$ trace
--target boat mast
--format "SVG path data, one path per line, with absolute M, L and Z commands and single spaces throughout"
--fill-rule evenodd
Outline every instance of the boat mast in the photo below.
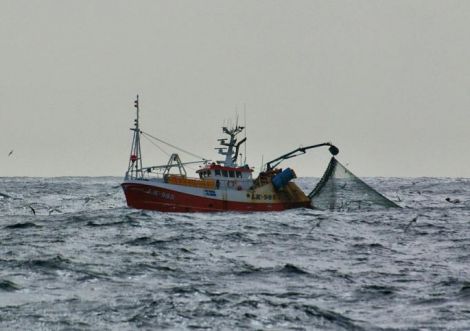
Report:
M 136 107 L 136 118 L 134 121 L 134 128 L 130 128 L 131 131 L 134 131 L 132 144 L 131 147 L 130 157 L 129 161 L 128 170 L 126 174 L 126 178 L 133 179 L 143 178 L 142 163 L 141 148 L 140 141 L 140 137 L 141 133 L 139 125 L 139 95 L 137 95 L 134 104 L 135 109 Z
M 246 103 L 244 103 L 244 137 L 246 141 L 247 135 L 246 118 Z M 244 149 L 244 159 L 243 164 L 246 165 L 247 159 L 247 145 L 245 142 Z

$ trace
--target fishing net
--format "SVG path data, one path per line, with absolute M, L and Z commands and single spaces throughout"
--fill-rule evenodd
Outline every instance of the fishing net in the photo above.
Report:
M 312 207 L 324 210 L 328 209 L 333 210 L 352 210 L 363 209 L 388 208 L 401 208 L 396 204 L 388 199 L 368 185 L 356 176 L 340 163 L 336 158 L 332 157 L 326 171 L 323 176 L 309 195 Z

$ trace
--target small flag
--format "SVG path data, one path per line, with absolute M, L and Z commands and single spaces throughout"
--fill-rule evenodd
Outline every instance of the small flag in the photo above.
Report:
M 137 98 L 134 103 L 134 107 L 137 108 L 139 107 L 139 102 Z

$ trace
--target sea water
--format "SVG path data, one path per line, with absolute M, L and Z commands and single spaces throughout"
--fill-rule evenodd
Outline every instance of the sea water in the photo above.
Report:
M 369 211 L 325 211 L 301 209 L 272 213 L 248 213 L 176 214 L 127 209 L 119 178 L 66 177 L 62 178 L 0 178 L 0 330 L 50 330 L 218 329 L 333 330 L 470 330 L 470 179 L 430 178 L 366 178 L 367 182 L 404 208 Z M 316 178 L 302 178 L 297 182 L 307 193 L 313 188 Z

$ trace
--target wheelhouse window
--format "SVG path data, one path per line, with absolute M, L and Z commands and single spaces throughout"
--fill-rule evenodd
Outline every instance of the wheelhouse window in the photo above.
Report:
M 217 176 L 221 176 L 221 171 L 218 169 L 215 170 L 215 175 Z
M 235 176 L 235 172 L 232 170 L 229 171 L 229 176 L 232 178 L 236 177 Z
M 226 170 L 222 170 L 222 173 L 223 177 L 228 177 L 228 174 Z
M 206 178 L 211 176 L 211 172 L 209 171 L 201 171 L 199 174 L 200 178 L 203 179 L 201 178 Z
M 240 171 L 236 171 L 236 176 L 237 178 L 241 178 L 242 177 L 242 173 Z

